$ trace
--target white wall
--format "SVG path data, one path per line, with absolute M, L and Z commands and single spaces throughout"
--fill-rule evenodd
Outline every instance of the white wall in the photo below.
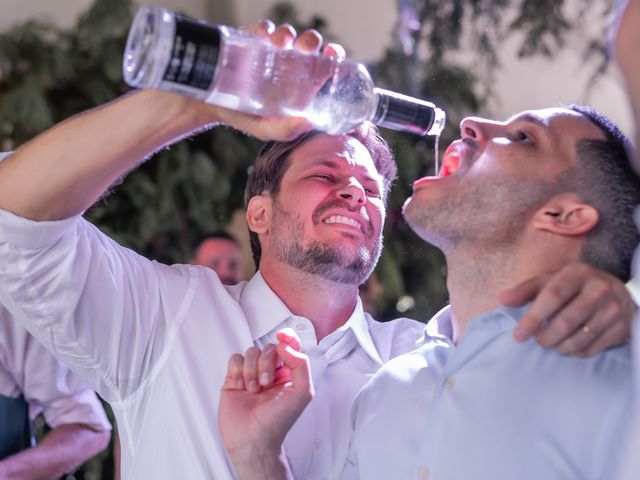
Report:
M 371 61 L 377 59 L 385 47 L 390 43 L 392 32 L 396 17 L 396 0 L 293 0 L 301 19 L 308 20 L 315 14 L 325 18 L 328 22 L 330 32 L 347 47 L 349 55 L 360 61 Z M 234 4 L 237 17 L 240 24 L 252 23 L 265 17 L 267 13 L 279 0 L 235 0 Z
M 55 24 L 64 27 L 72 27 L 80 13 L 84 11 L 92 4 L 94 0 L 0 0 L 0 30 L 3 30 L 15 24 L 36 16 L 49 19 Z M 206 18 L 209 13 L 209 2 L 205 0 L 136 0 L 136 4 L 151 3 L 164 6 L 171 9 L 180 9 L 195 17 Z

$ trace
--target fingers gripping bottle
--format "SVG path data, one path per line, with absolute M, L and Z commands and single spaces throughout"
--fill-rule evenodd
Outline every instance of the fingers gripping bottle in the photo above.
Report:
M 317 129 L 332 134 L 342 134 L 352 130 L 364 121 L 371 121 L 383 127 L 425 135 L 439 135 L 445 124 L 445 113 L 431 103 L 375 87 L 367 70 L 362 64 L 321 54 L 307 54 L 294 49 L 279 49 L 259 36 L 225 26 L 209 24 L 191 19 L 157 6 L 143 6 L 137 13 L 129 33 L 123 63 L 124 79 L 130 86 L 138 88 L 156 88 L 190 96 L 206 102 L 242 112 L 264 116 L 301 116 L 310 120 Z

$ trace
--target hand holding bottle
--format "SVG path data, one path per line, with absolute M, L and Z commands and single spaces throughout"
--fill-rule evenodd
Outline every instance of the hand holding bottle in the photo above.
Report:
M 314 127 L 306 118 L 293 116 L 283 117 L 253 115 L 230 109 L 222 108 L 201 102 L 192 102 L 194 108 L 202 110 L 205 115 L 213 115 L 213 122 L 220 122 L 232 127 L 250 134 L 262 140 L 285 140 L 292 139 L 304 132 Z M 264 20 L 257 24 L 246 26 L 242 30 L 248 33 L 261 36 L 275 47 L 283 49 L 291 49 L 308 54 L 316 54 L 320 52 L 329 57 L 344 58 L 345 50 L 340 44 L 328 43 L 323 46 L 323 37 L 314 29 L 307 30 L 298 35 L 293 27 L 287 24 L 276 26 L 269 20 Z M 307 105 L 313 98 L 328 76 L 330 72 L 321 82 L 314 85 L 308 85 L 303 89 L 298 88 L 299 96 L 291 101 L 297 105 Z M 286 95 L 291 93 L 292 89 L 285 83 L 281 92 Z M 284 81 L 299 82 L 299 78 L 295 77 Z M 246 63 L 245 68 L 249 69 L 250 65 Z
M 296 40 L 294 31 L 288 27 L 280 27 L 270 32 L 270 25 L 264 22 L 254 33 L 191 19 L 158 6 L 142 6 L 136 16 L 128 36 L 123 65 L 123 72 L 126 83 L 138 88 L 156 88 L 177 93 L 232 110 L 263 117 L 304 117 L 317 129 L 332 134 L 345 134 L 366 120 L 385 127 L 420 134 L 439 135 L 445 123 L 445 113 L 432 103 L 376 88 L 364 64 L 319 52 L 321 38 L 317 33 L 305 32 Z M 269 137 L 259 128 L 249 132 L 262 138 Z M 246 130 L 255 126 L 252 121 L 247 124 L 231 125 Z

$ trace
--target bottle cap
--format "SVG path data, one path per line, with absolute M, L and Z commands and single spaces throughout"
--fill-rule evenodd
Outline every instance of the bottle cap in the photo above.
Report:
M 123 72 L 126 83 L 137 88 L 155 88 L 164 82 L 163 88 L 201 98 L 205 97 L 214 77 L 220 49 L 222 32 L 220 28 L 173 13 L 164 8 L 146 5 L 140 8 L 129 31 L 123 64 Z
M 410 132 L 419 135 L 440 135 L 445 125 L 446 115 L 444 111 L 437 107 L 433 103 L 375 87 L 374 92 L 378 98 L 378 106 L 374 117 L 372 121 L 381 127 Z

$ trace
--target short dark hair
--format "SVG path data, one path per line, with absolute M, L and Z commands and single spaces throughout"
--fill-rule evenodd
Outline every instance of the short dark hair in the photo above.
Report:
M 628 139 L 612 121 L 592 108 L 581 105 L 571 105 L 567 108 L 584 116 L 600 129 L 605 138 L 604 140 L 586 139 L 579 140 L 576 145 L 577 158 L 579 162 L 570 181 L 579 196 L 598 211 L 600 215 L 599 223 L 588 235 L 581 254 L 584 261 L 610 273 L 626 282 L 630 279 L 632 257 L 640 239 L 634 219 L 634 211 L 640 203 L 640 179 L 633 170 L 631 164 L 631 145 Z
M 275 197 L 278 193 L 282 179 L 289 165 L 290 154 L 307 141 L 322 133 L 316 130 L 307 132 L 288 142 L 270 141 L 264 144 L 259 153 L 248 179 L 244 197 L 246 207 L 253 196 L 269 193 Z M 369 122 L 364 122 L 355 130 L 347 134 L 362 143 L 369 152 L 377 171 L 383 178 L 384 189 L 383 196 L 386 204 L 387 195 L 397 174 L 397 166 L 387 143 L 380 135 L 376 126 Z M 250 241 L 254 263 L 258 269 L 261 256 L 261 248 L 258 235 L 250 230 Z

